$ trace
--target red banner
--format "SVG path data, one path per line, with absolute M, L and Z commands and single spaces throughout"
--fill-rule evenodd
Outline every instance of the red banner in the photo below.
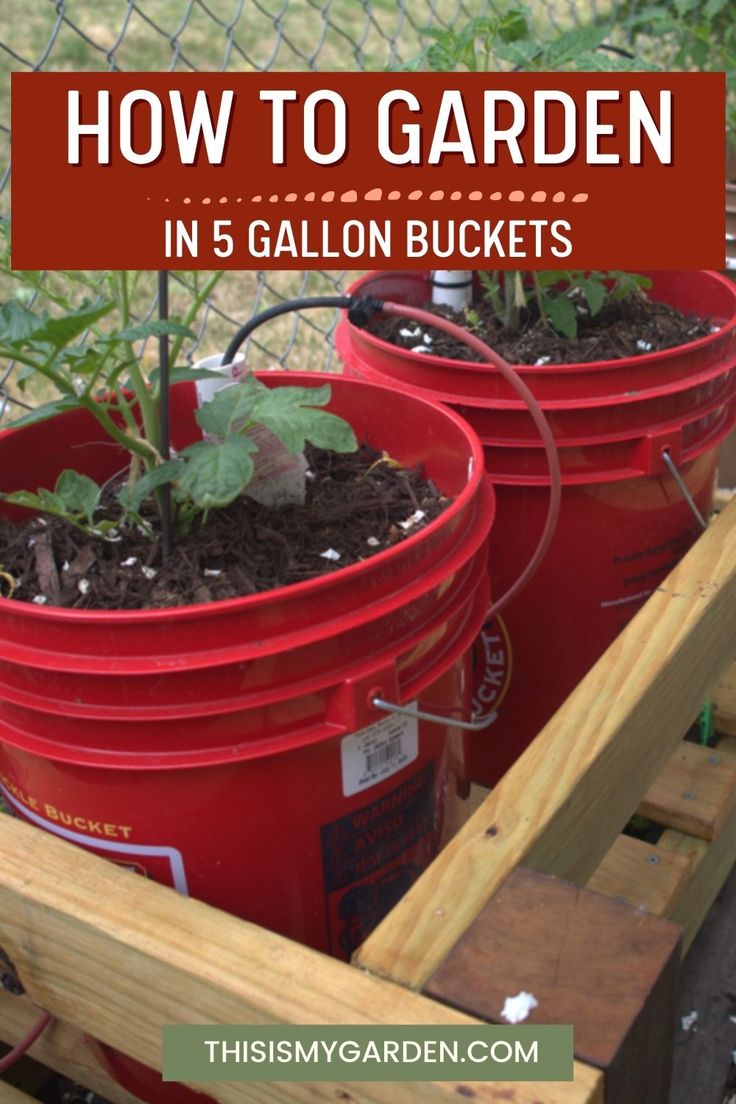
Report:
M 722 74 L 583 73 L 489 74 L 280 74 L 25 73 L 12 76 L 12 263 L 15 268 L 121 269 L 126 268 L 279 269 L 340 268 L 651 269 L 724 266 L 724 155 L 725 82 Z

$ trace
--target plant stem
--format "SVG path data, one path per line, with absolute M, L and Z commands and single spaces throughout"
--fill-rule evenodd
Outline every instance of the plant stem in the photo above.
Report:
M 549 324 L 544 307 L 543 300 L 543 294 L 541 285 L 536 271 L 532 271 L 532 278 L 535 298 L 538 306 L 540 318 L 543 324 L 549 328 Z
M 35 370 L 42 371 L 35 360 L 18 352 L 13 348 L 9 348 L 0 342 L 0 358 L 7 360 L 11 360 L 16 361 Z M 52 382 L 57 382 L 45 372 L 48 378 L 52 379 Z
M 62 394 L 69 395 L 76 397 L 76 392 L 73 387 L 64 377 L 51 367 L 55 354 L 53 354 L 42 364 L 12 349 L 5 352 L 6 348 L 0 344 L 0 356 L 17 361 L 29 367 L 38 372 L 55 385 Z
M 195 293 L 189 308 L 181 321 L 187 329 L 192 324 L 203 304 L 210 295 L 223 275 L 223 270 L 212 274 L 200 292 Z M 171 365 L 175 366 L 184 341 L 184 335 L 177 335 L 174 339 L 171 347 L 170 358 Z
M 79 404 L 91 414 L 114 440 L 124 448 L 142 457 L 148 467 L 154 466 L 158 455 L 154 445 L 147 440 L 130 435 L 119 428 L 112 419 L 103 405 L 87 395 L 78 396 Z
M 132 490 L 140 475 L 141 459 L 138 455 L 134 454 L 131 457 L 127 483 L 128 489 Z
M 114 386 L 113 391 L 117 400 L 117 408 L 124 420 L 128 430 L 131 434 L 139 436 L 139 428 L 137 424 L 130 408 L 130 404 L 126 399 L 120 388 Z
M 125 343 L 130 359 L 130 382 L 139 405 L 145 438 L 150 442 L 156 453 L 160 453 L 160 436 L 155 402 L 140 369 L 139 362 L 131 343 Z M 130 308 L 127 270 L 115 274 L 122 328 L 126 329 L 130 320 Z M 147 467 L 151 466 L 150 452 L 147 461 Z
M 505 326 L 513 331 L 518 330 L 520 317 L 520 284 L 523 298 L 523 287 L 521 273 L 516 272 L 505 272 L 503 281 L 504 297 L 506 307 L 504 321 Z

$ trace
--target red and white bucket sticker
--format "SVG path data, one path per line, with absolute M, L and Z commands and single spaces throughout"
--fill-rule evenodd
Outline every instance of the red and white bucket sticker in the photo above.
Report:
M 418 758 L 419 751 L 418 736 L 418 719 L 400 715 L 389 715 L 369 726 L 341 739 L 341 755 L 343 796 L 348 797 L 384 781 Z M 415 709 L 418 703 L 412 702 L 408 706 Z
M 510 686 L 513 666 L 513 655 L 508 630 L 503 620 L 499 615 L 486 623 L 473 644 L 472 653 L 473 679 L 473 713 L 484 715 L 498 710 Z
M 185 895 L 189 894 L 182 853 L 175 847 L 134 844 L 126 840 L 122 842 L 108 837 L 114 833 L 108 830 L 113 828 L 117 835 L 130 835 L 130 828 L 70 815 L 49 804 L 41 804 L 37 799 L 33 799 L 34 805 L 40 806 L 45 815 L 30 808 L 11 793 L 7 785 L 0 783 L 0 793 L 10 809 L 42 829 L 99 854 L 103 857 L 162 884 L 168 885 Z M 91 835 L 73 829 L 83 825 Z

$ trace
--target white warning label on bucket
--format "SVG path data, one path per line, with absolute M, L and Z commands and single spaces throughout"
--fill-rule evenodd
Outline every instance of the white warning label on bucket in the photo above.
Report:
M 358 732 L 345 737 L 341 740 L 341 753 L 343 796 L 347 797 L 360 792 L 390 777 L 418 757 L 418 722 L 416 718 L 391 714 Z M 413 702 L 409 706 L 416 709 L 417 703 Z

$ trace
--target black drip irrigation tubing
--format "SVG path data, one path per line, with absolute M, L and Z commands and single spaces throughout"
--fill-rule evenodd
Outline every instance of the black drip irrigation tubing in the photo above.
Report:
M 561 483 L 560 463 L 552 432 L 544 414 L 533 394 L 514 368 L 482 341 L 446 318 L 434 317 L 423 309 L 370 297 L 327 296 L 292 299 L 267 309 L 251 318 L 237 333 L 226 350 L 222 362 L 224 366 L 231 365 L 242 344 L 258 326 L 283 314 L 304 309 L 327 308 L 347 310 L 350 322 L 363 329 L 376 312 L 382 311 L 391 316 L 402 316 L 425 325 L 432 325 L 451 334 L 481 354 L 484 362 L 494 366 L 526 406 L 540 434 L 548 461 L 550 480 L 550 495 L 548 512 L 542 534 L 531 558 L 519 577 L 489 608 L 486 619 L 494 617 L 521 592 L 534 574 L 545 556 L 555 532 L 560 511 Z
M 322 296 L 291 299 L 267 309 L 254 316 L 240 328 L 230 343 L 223 357 L 223 365 L 231 364 L 242 345 L 256 328 L 268 321 L 287 313 L 309 309 L 330 308 L 347 310 L 351 322 L 360 327 L 364 327 L 373 315 L 382 309 L 383 303 L 379 300 L 368 297 L 334 296 Z

